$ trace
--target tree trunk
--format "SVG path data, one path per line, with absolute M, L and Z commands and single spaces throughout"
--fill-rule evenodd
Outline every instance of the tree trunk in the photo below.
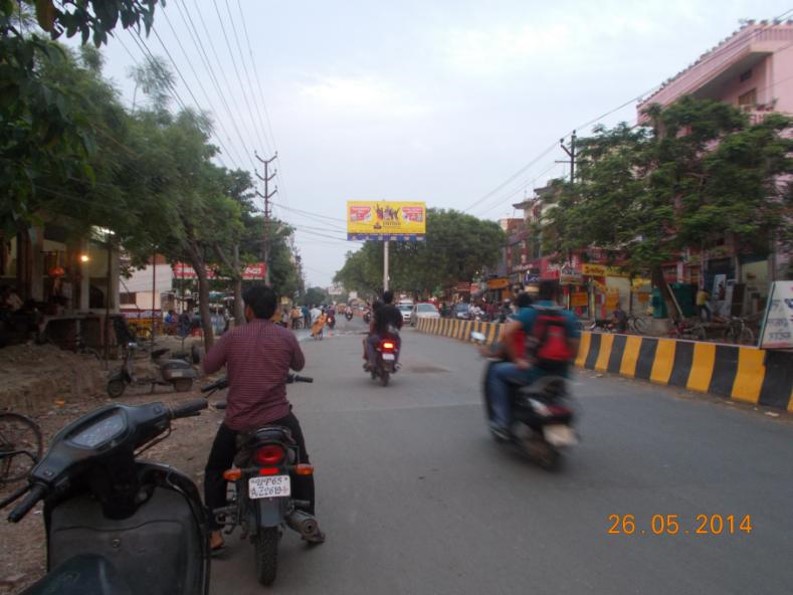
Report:
M 234 306 L 234 310 L 232 314 L 234 317 L 236 326 L 245 323 L 242 295 L 242 283 L 243 279 L 241 271 L 242 267 L 239 256 L 239 244 L 234 244 L 232 260 L 229 260 L 225 252 L 219 244 L 215 242 L 214 249 L 221 262 L 230 270 L 233 282 Z
M 211 322 L 209 303 L 209 287 L 206 270 L 206 266 L 200 249 L 194 241 L 188 240 L 187 251 L 188 259 L 195 270 L 198 282 L 199 304 L 199 311 L 204 338 L 204 346 L 206 351 L 209 351 L 214 342 L 214 335 Z
M 652 285 L 659 288 L 660 293 L 666 304 L 667 311 L 671 316 L 673 318 L 684 318 L 681 309 L 668 284 L 663 273 L 662 266 L 658 265 L 653 268 L 651 273 Z

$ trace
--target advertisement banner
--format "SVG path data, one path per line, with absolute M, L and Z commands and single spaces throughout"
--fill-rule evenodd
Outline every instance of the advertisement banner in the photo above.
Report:
M 244 280 L 264 280 L 266 267 L 263 262 L 246 265 L 242 275 Z M 178 262 L 173 265 L 173 270 L 175 279 L 181 279 L 192 280 L 197 279 L 197 275 L 192 266 L 186 263 Z M 211 280 L 220 279 L 227 279 L 229 278 L 217 275 L 217 267 L 213 265 L 207 265 L 207 278 Z
M 764 349 L 793 349 L 793 281 L 778 281 L 772 283 L 771 289 L 761 331 L 759 348 Z
M 347 201 L 347 231 L 349 240 L 375 240 L 418 241 L 423 240 L 426 230 L 426 207 L 424 202 L 366 201 Z
M 585 292 L 572 292 L 570 302 L 570 307 L 588 307 L 588 294 Z

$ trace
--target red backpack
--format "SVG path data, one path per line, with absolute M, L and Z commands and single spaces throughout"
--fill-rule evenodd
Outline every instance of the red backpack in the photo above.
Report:
M 556 365 L 568 363 L 574 355 L 571 349 L 567 329 L 567 321 L 562 310 L 558 308 L 539 307 L 535 306 L 537 314 L 533 327 L 534 348 L 533 353 L 539 367 L 546 365 Z

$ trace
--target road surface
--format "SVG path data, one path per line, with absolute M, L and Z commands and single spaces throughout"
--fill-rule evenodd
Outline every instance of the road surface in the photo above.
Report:
M 480 403 L 481 360 L 471 345 L 410 330 L 403 333 L 403 368 L 384 389 L 361 371 L 361 322 L 357 318 L 319 342 L 302 337 L 308 363 L 304 373 L 317 379 L 313 385 L 290 385 L 290 395 L 305 432 L 316 475 L 319 519 L 329 538 L 324 545 L 308 549 L 292 531 L 281 540 L 279 574 L 272 591 L 294 594 L 663 594 L 793 594 L 793 421 L 718 400 L 582 370 L 575 375 L 574 390 L 583 411 L 579 427 L 584 441 L 572 451 L 562 472 L 549 473 L 499 447 L 488 436 Z M 212 566 L 212 594 L 259 594 L 264 589 L 254 581 L 253 548 L 234 534 Z

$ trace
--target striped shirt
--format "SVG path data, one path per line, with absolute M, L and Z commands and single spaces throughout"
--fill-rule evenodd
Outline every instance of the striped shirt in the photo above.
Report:
M 285 383 L 289 368 L 299 372 L 305 365 L 305 358 L 294 334 L 290 331 L 267 320 L 254 318 L 248 324 L 232 329 L 223 335 L 207 354 L 202 367 L 206 373 L 217 372 L 225 363 L 230 384 L 227 399 L 227 406 L 224 422 L 230 429 L 238 431 L 249 431 L 289 415 L 291 408 L 287 400 Z

